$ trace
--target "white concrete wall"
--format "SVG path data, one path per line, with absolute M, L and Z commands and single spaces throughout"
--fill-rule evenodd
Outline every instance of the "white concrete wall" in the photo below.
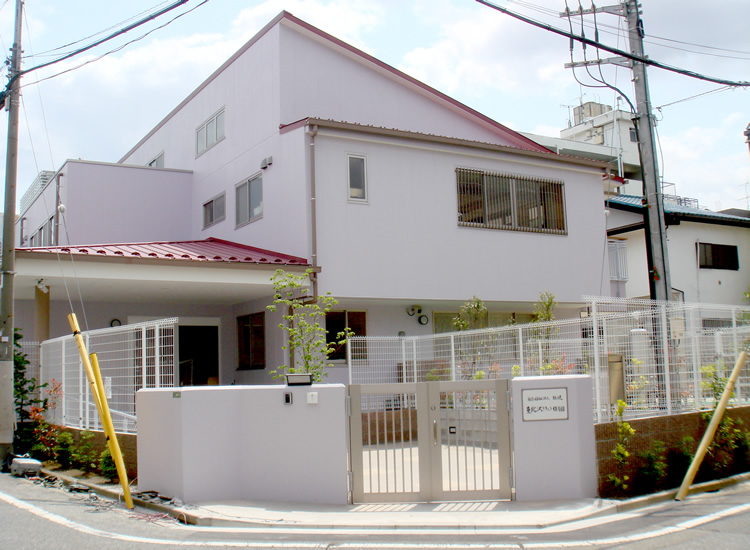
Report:
M 512 379 L 514 447 L 514 466 L 516 489 L 516 497 L 518 501 L 593 498 L 597 496 L 597 469 L 594 425 L 591 411 L 592 395 L 592 379 L 587 375 L 569 376 L 519 377 Z M 523 390 L 567 388 L 568 418 L 563 420 L 524 420 L 524 404 L 522 398 Z
M 177 394 L 170 390 L 140 390 L 137 395 L 138 421 L 138 482 L 140 490 L 153 490 L 192 503 L 210 500 L 249 500 L 341 504 L 347 503 L 347 420 L 345 403 L 346 391 L 343 385 L 291 386 L 237 386 L 206 388 L 184 388 Z M 284 392 L 293 393 L 292 405 L 284 404 Z M 310 393 L 317 394 L 318 404 L 307 404 Z
M 559 302 L 578 302 L 583 294 L 605 294 L 610 290 L 600 175 L 597 171 L 535 159 L 465 150 L 448 146 L 408 142 L 396 139 L 321 130 L 316 139 L 316 160 L 319 262 L 325 268 L 320 276 L 321 292 L 330 291 L 337 297 L 466 300 L 475 295 L 487 301 L 536 302 L 541 291 L 551 291 Z M 564 180 L 568 235 L 556 235 L 459 227 L 457 222 L 456 167 L 475 168 Z M 364 204 L 347 201 L 347 153 L 367 156 L 368 203 Z

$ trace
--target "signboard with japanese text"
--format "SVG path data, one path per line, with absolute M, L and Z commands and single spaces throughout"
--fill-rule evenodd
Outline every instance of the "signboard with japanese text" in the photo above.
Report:
M 567 420 L 569 411 L 568 406 L 568 397 L 567 388 L 545 388 L 541 389 L 523 389 L 521 393 L 523 412 L 523 421 Z

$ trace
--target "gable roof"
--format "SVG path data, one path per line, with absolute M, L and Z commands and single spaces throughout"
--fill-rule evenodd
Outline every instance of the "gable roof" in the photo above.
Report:
M 273 265 L 282 266 L 309 266 L 308 261 L 304 258 L 284 254 L 211 237 L 204 240 L 167 242 L 132 243 L 43 247 L 18 247 L 17 252 L 31 256 L 45 254 L 56 254 L 108 258 L 122 258 L 152 260 L 166 260 L 196 262 L 208 262 Z
M 745 217 L 684 206 L 674 202 L 668 201 L 664 201 L 664 211 L 667 218 L 667 225 L 677 225 L 681 221 L 689 221 L 693 222 L 735 226 L 745 227 L 750 228 L 750 219 Z M 645 207 L 643 203 L 643 197 L 630 195 L 620 195 L 608 199 L 608 205 L 619 210 L 641 213 Z
M 385 74 L 405 87 L 409 88 L 457 113 L 466 118 L 471 119 L 482 126 L 489 129 L 519 149 L 556 154 L 528 137 L 505 126 L 441 92 L 341 40 L 294 16 L 286 11 L 282 11 L 215 71 L 163 119 L 117 162 L 123 162 L 188 103 L 260 39 L 278 24 L 282 24 L 314 39 L 332 49 L 336 49 L 379 72 Z

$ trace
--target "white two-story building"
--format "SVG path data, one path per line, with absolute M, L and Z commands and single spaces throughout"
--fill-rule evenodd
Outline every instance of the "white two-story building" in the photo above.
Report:
M 558 317 L 578 315 L 582 295 L 609 294 L 606 224 L 602 202 L 604 163 L 557 154 L 380 61 L 283 11 L 176 107 L 116 164 L 69 160 L 27 199 L 19 217 L 17 322 L 28 339 L 68 334 L 66 315 L 70 309 L 67 288 L 80 291 L 90 329 L 158 317 L 179 317 L 185 328 L 184 339 L 210 339 L 209 351 L 180 351 L 210 365 L 200 379 L 217 378 L 223 384 L 269 382 L 268 371 L 284 362 L 279 315 L 265 310 L 271 299 L 270 276 L 277 267 L 301 271 L 312 267 L 317 293 L 331 292 L 340 302 L 328 319 L 330 333 L 347 324 L 359 334 L 411 336 L 441 330 L 464 302 L 477 295 L 487 304 L 496 322 L 528 319 L 541 291 L 551 291 L 559 302 Z M 334 369 L 331 380 L 344 380 L 344 369 Z M 48 325 L 38 310 L 49 310 Z

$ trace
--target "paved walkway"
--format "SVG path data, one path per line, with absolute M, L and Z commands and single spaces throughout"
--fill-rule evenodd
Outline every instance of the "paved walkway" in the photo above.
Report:
M 506 501 L 475 502 L 331 505 L 235 501 L 206 502 L 189 505 L 146 493 L 142 494 L 133 489 L 134 501 L 136 505 L 166 513 L 188 524 L 207 526 L 276 526 L 304 528 L 399 529 L 421 528 L 483 530 L 488 529 L 529 530 L 561 525 L 590 518 L 629 511 L 674 498 L 676 489 L 626 500 L 584 499 L 564 501 L 530 502 Z M 120 485 L 98 485 L 82 480 L 45 471 L 43 473 L 61 478 L 65 484 L 75 483 L 86 486 L 97 493 L 117 499 L 123 498 Z M 693 485 L 690 494 L 716 490 L 739 482 L 750 481 L 750 472 L 725 479 Z

